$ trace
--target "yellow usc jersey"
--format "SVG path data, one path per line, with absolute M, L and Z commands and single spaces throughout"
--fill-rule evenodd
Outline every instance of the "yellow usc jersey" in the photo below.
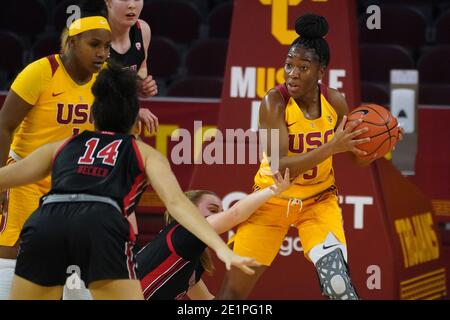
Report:
M 307 119 L 293 98 L 288 97 L 286 88 L 282 88 L 284 84 L 277 87 L 280 91 L 287 101 L 285 112 L 285 120 L 289 135 L 289 145 L 288 156 L 302 154 L 312 150 L 331 140 L 334 135 L 334 131 L 338 118 L 337 113 L 325 97 L 324 92 L 326 93 L 327 87 L 320 85 L 321 92 L 320 97 L 321 115 L 319 118 L 312 120 Z M 307 199 L 325 190 L 334 184 L 335 181 L 332 164 L 332 157 L 330 157 L 313 168 L 295 178 L 291 187 L 279 196 L 283 198 L 294 198 Z M 261 162 L 260 167 L 254 178 L 255 183 L 255 187 L 264 188 L 274 183 L 270 171 L 270 165 L 266 157 Z
M 90 81 L 82 85 L 76 84 L 69 75 L 63 65 L 59 55 L 53 55 L 38 60 L 27 66 L 17 77 L 11 87 L 15 93 L 32 106 L 15 133 L 11 147 L 11 154 L 14 158 L 18 157 L 23 158 L 42 145 L 64 139 L 72 135 L 85 130 L 93 130 L 93 120 L 91 114 L 91 106 L 94 99 L 91 88 L 98 74 L 94 74 Z

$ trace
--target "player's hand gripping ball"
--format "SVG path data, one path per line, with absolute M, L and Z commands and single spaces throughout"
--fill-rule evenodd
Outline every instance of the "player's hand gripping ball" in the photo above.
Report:
M 362 121 L 354 130 L 363 129 L 361 128 L 367 127 L 370 129 L 366 132 L 354 138 L 359 139 L 369 137 L 371 138 L 370 142 L 358 145 L 357 148 L 367 152 L 366 156 L 359 157 L 364 160 L 373 159 L 375 154 L 377 159 L 385 156 L 388 152 L 392 150 L 399 139 L 400 128 L 398 126 L 397 118 L 392 115 L 386 108 L 375 104 L 368 104 L 357 107 L 349 113 L 347 123 L 358 119 L 362 117 Z

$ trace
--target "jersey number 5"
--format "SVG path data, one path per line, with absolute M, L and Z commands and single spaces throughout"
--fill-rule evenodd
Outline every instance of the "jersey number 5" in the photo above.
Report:
M 118 148 L 122 141 L 121 139 L 113 141 L 103 148 L 97 153 L 95 157 L 94 156 L 95 151 L 98 145 L 100 138 L 91 138 L 84 144 L 87 148 L 83 156 L 79 158 L 78 163 L 79 164 L 89 165 L 94 163 L 96 157 L 97 158 L 102 159 L 102 163 L 108 165 L 114 166 L 116 162 L 118 153 Z
M 307 171 L 312 173 L 307 173 L 303 174 L 303 178 L 306 179 L 313 179 L 317 177 L 318 172 L 318 168 L 316 165 L 315 168 L 314 166 L 311 170 Z

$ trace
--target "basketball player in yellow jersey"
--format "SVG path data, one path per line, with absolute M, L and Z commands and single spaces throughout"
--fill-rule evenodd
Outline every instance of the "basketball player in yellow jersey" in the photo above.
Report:
M 349 123 L 344 130 L 348 108 L 344 98 L 338 91 L 318 84 L 329 61 L 329 52 L 328 43 L 322 38 L 328 33 L 328 25 L 324 17 L 308 14 L 298 18 L 296 22 L 296 30 L 299 36 L 292 44 L 285 60 L 285 83 L 267 93 L 260 106 L 260 128 L 269 130 L 266 136 L 271 137 L 270 130 L 278 130 L 279 141 L 268 141 L 267 152 L 270 157 L 278 157 L 280 173 L 288 167 L 293 178 L 293 185 L 279 196 L 274 197 L 263 205 L 245 222 L 239 226 L 233 240 L 233 248 L 237 254 L 255 257 L 262 266 L 257 268 L 255 276 L 249 277 L 235 269 L 227 272 L 221 289 L 218 295 L 218 299 L 243 299 L 247 297 L 259 278 L 275 258 L 286 234 L 291 225 L 295 226 L 298 230 L 305 256 L 315 265 L 323 294 L 332 299 L 359 299 L 349 276 L 346 262 L 347 252 L 341 212 L 339 206 L 332 165 L 332 154 L 350 151 L 356 154 L 364 155 L 363 151 L 356 148 L 358 144 L 367 142 L 371 139 L 354 140 L 356 136 L 367 131 L 367 128 L 353 131 L 360 120 Z M 273 183 L 268 160 L 264 159 L 255 177 L 255 189 L 261 189 Z M 279 154 L 270 154 L 271 146 L 279 145 Z
M 108 57 L 111 40 L 111 31 L 106 18 L 99 16 L 91 16 L 75 20 L 70 26 L 66 49 L 62 55 L 53 55 L 36 61 L 28 65 L 16 78 L 0 112 L 0 166 L 20 160 L 42 145 L 60 140 L 87 129 L 93 130 L 91 115 L 91 106 L 93 99 L 91 88 L 99 71 Z M 7 283 L 12 279 L 17 251 L 17 241 L 24 223 L 32 212 L 38 207 L 40 198 L 50 189 L 50 177 L 36 183 L 7 191 L 7 201 L 2 201 L 2 212 L 0 224 L 0 300 L 8 297 L 10 284 Z

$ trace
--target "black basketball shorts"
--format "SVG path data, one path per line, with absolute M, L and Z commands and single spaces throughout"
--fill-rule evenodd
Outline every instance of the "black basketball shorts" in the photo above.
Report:
M 120 279 L 136 279 L 135 261 L 132 249 L 134 244 L 130 239 L 130 226 L 128 220 L 115 208 L 108 204 L 97 202 L 74 202 L 70 203 L 50 203 L 41 206 L 32 214 L 25 224 L 20 236 L 18 255 L 15 274 L 41 286 L 51 286 L 64 285 L 68 276 L 75 270 L 79 270 L 79 275 L 87 287 L 94 281 Z

